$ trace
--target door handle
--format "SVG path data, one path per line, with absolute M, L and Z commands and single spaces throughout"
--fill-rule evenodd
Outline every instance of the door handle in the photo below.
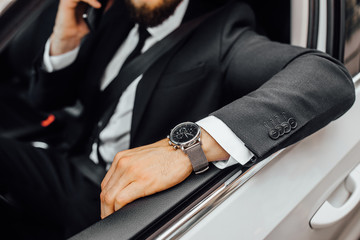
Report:
M 334 207 L 328 200 L 323 204 L 315 214 L 310 221 L 310 226 L 314 229 L 319 229 L 328 227 L 338 222 L 347 216 L 357 205 L 360 201 L 360 163 L 348 176 L 345 181 L 345 185 L 347 190 L 351 193 L 351 195 L 344 204 L 340 207 Z

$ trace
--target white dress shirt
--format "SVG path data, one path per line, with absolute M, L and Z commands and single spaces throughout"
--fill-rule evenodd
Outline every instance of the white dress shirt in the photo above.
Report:
M 99 136 L 100 142 L 99 152 L 105 161 L 110 164 L 117 152 L 128 149 L 130 145 L 130 133 L 133 110 L 137 85 L 143 79 L 141 74 L 131 83 L 123 93 L 120 98 L 116 108 L 106 127 L 102 131 Z M 239 163 L 243 165 L 247 163 L 254 155 L 246 148 L 244 144 L 225 123 L 213 116 L 209 116 L 197 122 L 197 124 L 207 131 L 231 156 L 228 160 L 214 162 L 215 166 L 221 169 Z M 136 24 L 129 34 L 127 38 L 117 51 L 107 67 L 101 81 L 101 90 L 104 90 L 117 75 L 127 57 L 135 48 L 139 39 L 138 30 L 138 25 Z M 183 0 L 172 15 L 160 25 L 146 29 L 150 34 L 145 43 L 142 49 L 142 53 L 146 51 L 157 42 L 164 38 L 180 26 L 190 0 Z M 49 56 L 50 42 L 48 39 L 45 48 L 43 64 L 45 69 L 49 72 L 56 71 L 70 65 L 76 58 L 80 47 L 61 55 L 55 56 Z M 90 158 L 96 163 L 98 163 L 97 150 L 97 143 L 94 143 Z

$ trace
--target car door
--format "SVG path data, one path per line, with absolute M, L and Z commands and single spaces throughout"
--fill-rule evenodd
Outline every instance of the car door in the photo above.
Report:
M 218 239 L 326 239 L 342 237 L 358 236 L 357 224 L 360 217 L 359 207 L 355 198 L 358 193 L 354 170 L 359 163 L 360 145 L 360 104 L 357 99 L 352 109 L 342 117 L 325 128 L 293 146 L 277 153 L 249 169 L 235 166 L 224 171 L 214 168 L 200 176 L 192 176 L 180 185 L 166 191 L 135 201 L 114 214 L 72 237 L 72 239 Z M 344 62 L 354 77 L 355 84 L 359 86 L 359 60 L 358 13 L 350 9 L 357 8 L 358 4 L 355 0 L 340 1 L 332 0 L 280 0 L 276 1 L 254 0 L 247 0 L 254 8 L 261 27 L 257 30 L 274 40 L 317 49 L 325 51 Z M 7 14 L 7 18 L 0 17 L 0 51 L 5 52 L 18 35 L 26 30 L 31 22 L 36 22 L 41 12 L 54 13 L 55 1 L 35 0 L 23 1 L 15 0 Z M 323 216 L 328 220 L 327 213 L 323 214 L 322 205 L 329 209 L 350 209 L 343 217 L 326 223 L 315 221 Z M 41 42 L 46 40 L 42 34 Z M 359 99 L 359 88 L 356 95 Z
M 156 236 L 162 239 L 174 238 L 189 239 L 351 239 L 359 239 L 360 235 L 360 188 L 360 125 L 360 101 L 356 100 L 355 104 L 346 114 L 323 129 L 302 141 L 257 165 L 248 172 L 248 177 L 240 176 L 224 190 L 222 196 L 212 203 L 197 209 L 200 213 L 188 216 L 187 223 L 175 225 Z M 292 44 L 322 50 L 343 61 L 352 75 L 356 87 L 357 100 L 360 96 L 360 76 L 359 72 L 360 42 L 359 30 L 360 20 L 359 1 L 328 1 L 324 0 L 316 1 L 301 1 L 293 0 L 291 7 L 291 40 Z M 221 204 L 213 203 L 221 200 Z

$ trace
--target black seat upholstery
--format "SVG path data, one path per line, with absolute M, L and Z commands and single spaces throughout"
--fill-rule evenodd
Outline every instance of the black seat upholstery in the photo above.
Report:
M 59 130 L 71 116 L 66 111 L 60 111 L 48 113 L 37 111 L 30 103 L 28 99 L 28 90 L 30 81 L 34 73 L 33 66 L 34 60 L 38 57 L 51 33 L 54 25 L 59 0 L 48 0 L 46 7 L 36 18 L 29 16 L 30 25 L 29 23 L 25 29 L 20 30 L 0 54 L 0 71 L 1 75 L 0 82 L 0 91 L 1 101 L 0 106 L 6 104 L 5 109 L 13 109 L 18 113 L 21 112 L 21 121 L 15 121 L 14 126 L 8 126 L 6 130 L 1 132 L 0 136 L 13 138 L 26 141 L 37 141 L 56 142 L 58 138 Z M 47 128 L 41 127 L 41 121 L 45 120 L 51 114 L 56 115 L 56 121 Z M 12 115 L 9 111 L 6 114 Z
M 271 40 L 280 42 L 285 43 L 290 43 L 290 13 L 291 15 L 290 8 L 291 1 L 287 0 L 275 0 L 271 1 L 257 0 L 238 0 L 246 2 L 252 7 L 255 13 L 257 22 L 258 32 L 269 37 Z
M 28 18 L 33 21 L 24 29 L 17 33 L 8 45 L 0 54 L 0 63 L 1 81 L 7 80 L 16 81 L 16 82 L 21 81 L 26 85 L 31 77 L 32 65 L 35 58 L 40 52 L 51 33 L 54 23 L 58 4 L 58 0 L 47 0 L 50 2 L 48 5 L 40 15 L 34 19 Z

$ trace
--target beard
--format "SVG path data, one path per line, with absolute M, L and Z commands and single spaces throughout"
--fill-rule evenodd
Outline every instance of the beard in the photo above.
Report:
M 135 6 L 132 2 L 132 0 L 125 0 L 126 5 L 130 14 L 130 17 L 137 23 L 146 27 L 154 27 L 160 24 L 173 14 L 177 7 L 183 0 L 162 0 L 162 3 L 155 7 L 151 8 L 145 4 L 145 3 L 139 6 Z

